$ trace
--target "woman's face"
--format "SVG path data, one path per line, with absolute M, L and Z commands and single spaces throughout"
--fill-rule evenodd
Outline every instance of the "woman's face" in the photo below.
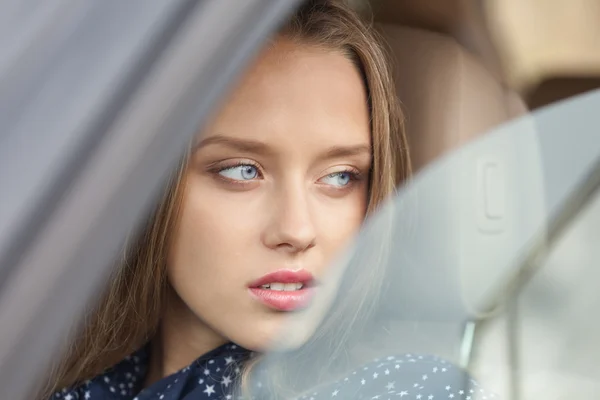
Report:
M 185 179 L 186 187 L 181 218 L 169 256 L 168 275 L 179 309 L 177 315 L 198 335 L 211 335 L 218 341 L 232 341 L 248 349 L 263 350 L 282 327 L 282 322 L 288 313 L 306 306 L 333 258 L 359 229 L 366 211 L 371 161 L 370 121 L 365 88 L 360 73 L 350 60 L 340 53 L 279 39 L 262 54 L 230 97 L 223 108 L 199 139 L 192 153 Z

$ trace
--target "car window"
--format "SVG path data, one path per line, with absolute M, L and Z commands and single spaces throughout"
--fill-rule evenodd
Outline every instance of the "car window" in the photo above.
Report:
M 427 393 L 426 379 L 433 379 L 439 365 L 431 364 L 432 370 L 414 376 L 407 389 L 401 391 L 399 382 L 386 387 L 386 370 L 406 362 L 420 362 L 433 355 L 469 374 L 448 376 L 446 398 L 468 398 L 480 390 L 485 398 L 519 399 L 572 397 L 593 398 L 599 387 L 600 376 L 593 366 L 599 355 L 594 342 L 599 329 L 593 317 L 598 301 L 595 276 L 598 231 L 600 142 L 596 133 L 599 125 L 600 90 L 559 103 L 501 126 L 438 161 L 418 174 L 394 199 L 372 216 L 355 242 L 339 260 L 329 282 L 329 293 L 321 295 L 315 308 L 291 319 L 280 340 L 281 349 L 292 349 L 293 362 L 287 353 L 272 353 L 263 364 L 263 373 L 254 378 L 259 382 L 266 376 L 276 376 L 277 384 L 313 388 L 329 373 L 331 382 L 354 371 L 365 383 L 381 384 L 376 395 L 416 398 L 439 397 L 439 393 Z M 317 326 L 316 338 L 299 350 L 293 347 L 307 326 Z M 309 365 L 327 365 L 320 369 Z
M 32 1 L 2 3 L 2 20 L 13 21 L 2 25 L 3 32 L 11 30 L 0 51 L 0 182 L 2 200 L 0 210 L 0 323 L 2 330 L 0 345 L 0 386 L 6 398 L 27 398 L 32 383 L 46 366 L 88 300 L 102 284 L 130 229 L 144 216 L 186 145 L 248 60 L 298 2 L 246 1 L 143 1 L 113 2 Z M 30 375 L 31 381 L 18 378 Z
M 598 358 L 593 343 L 599 328 L 592 323 L 595 307 L 594 264 L 598 203 L 593 184 L 600 155 L 600 92 L 596 91 L 540 110 L 499 127 L 428 166 L 367 221 L 362 232 L 337 261 L 324 292 L 309 311 L 292 316 L 275 349 L 289 350 L 311 324 L 320 327 L 307 349 L 268 353 L 250 384 L 261 382 L 263 374 L 281 378 L 280 384 L 316 388 L 316 377 L 334 380 L 340 374 L 375 367 L 359 379 L 384 379 L 389 368 L 430 356 L 469 372 L 471 391 L 478 385 L 504 399 L 562 396 L 592 398 L 600 380 L 592 362 Z M 296 2 L 250 1 L 179 1 L 83 2 L 61 15 L 70 2 L 55 0 L 29 15 L 15 2 L 5 15 L 23 23 L 0 26 L 14 33 L 15 40 L 0 48 L 0 184 L 3 189 L 0 221 L 0 387 L 5 398 L 26 399 L 31 381 L 42 373 L 86 303 L 102 285 L 127 233 L 147 212 L 177 158 L 248 60 Z M 419 374 L 412 390 L 395 391 L 394 382 L 382 380 L 381 394 L 431 400 L 421 386 L 435 371 Z M 522 280 L 523 261 L 542 248 L 532 279 Z M 468 393 L 451 390 L 459 374 L 448 381 L 447 398 L 467 398 Z M 568 216 L 558 233 L 552 223 L 563 214 Z M 576 201 L 586 188 L 590 201 Z M 110 23 L 115 25 L 108 35 L 99 35 Z

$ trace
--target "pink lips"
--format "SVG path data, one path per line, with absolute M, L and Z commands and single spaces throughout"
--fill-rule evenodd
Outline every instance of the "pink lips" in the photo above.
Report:
M 267 306 L 276 310 L 283 311 L 292 311 L 301 309 L 307 307 L 314 293 L 314 289 L 312 286 L 314 283 L 314 278 L 308 271 L 304 270 L 295 271 L 282 269 L 266 275 L 257 280 L 249 285 L 250 294 L 255 298 Z M 273 290 L 260 287 L 272 283 L 281 283 L 285 284 L 296 283 L 300 283 L 303 285 L 300 289 L 294 290 Z

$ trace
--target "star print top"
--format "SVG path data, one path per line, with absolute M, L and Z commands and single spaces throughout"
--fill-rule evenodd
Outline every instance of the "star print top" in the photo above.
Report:
M 77 387 L 65 389 L 55 394 L 48 400 L 234 400 L 243 399 L 235 395 L 235 384 L 243 363 L 250 358 L 249 352 L 233 344 L 226 344 L 204 355 L 189 366 L 172 375 L 166 377 L 146 388 L 142 388 L 147 367 L 148 355 L 145 349 L 133 354 L 105 373 Z M 481 389 L 465 372 L 442 359 L 432 356 L 419 356 L 406 354 L 375 360 L 352 372 L 344 378 L 330 384 L 321 385 L 318 389 L 298 397 L 303 400 L 345 399 L 370 400 L 406 399 L 427 400 L 449 399 L 454 400 L 494 400 L 496 396 Z M 260 387 L 261 381 L 254 384 Z

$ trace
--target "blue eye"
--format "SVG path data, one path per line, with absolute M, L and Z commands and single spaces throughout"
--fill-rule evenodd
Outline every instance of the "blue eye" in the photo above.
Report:
M 225 168 L 219 171 L 220 175 L 233 180 L 244 181 L 251 180 L 257 178 L 259 174 L 258 168 L 252 165 L 246 164 L 239 165 Z
M 342 172 L 338 172 L 330 174 L 321 179 L 322 181 L 327 184 L 338 187 L 344 187 L 348 185 L 352 179 L 352 172 L 343 171 Z

